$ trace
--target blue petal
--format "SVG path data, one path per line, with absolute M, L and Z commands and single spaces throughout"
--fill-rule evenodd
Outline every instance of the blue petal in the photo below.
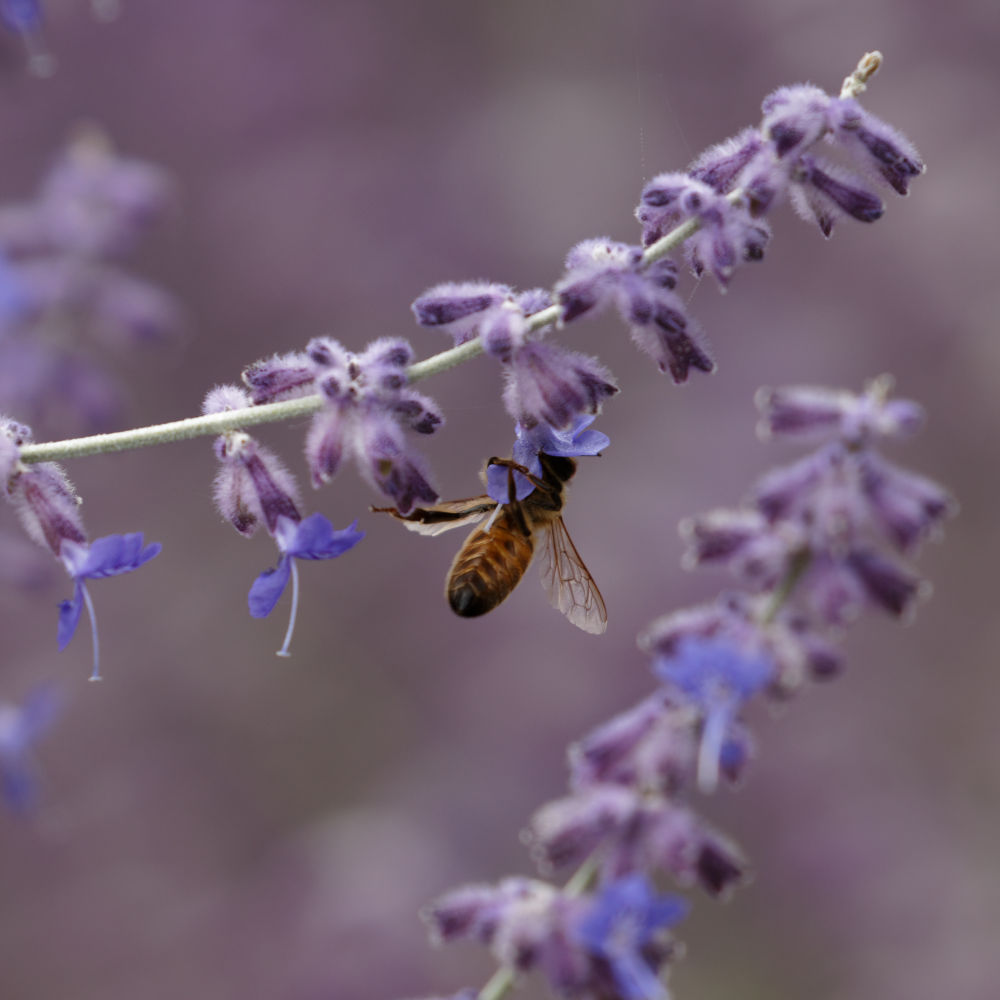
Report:
M 504 466 L 492 465 L 487 468 L 487 494 L 499 503 L 504 504 L 510 502 L 510 483 L 509 478 L 512 472 L 514 479 L 514 491 L 516 500 L 522 500 L 534 491 L 535 487 L 523 474 Z M 541 476 L 541 467 L 536 452 L 531 456 L 532 460 L 522 462 L 515 445 L 514 460 L 526 466 L 536 475 Z M 537 465 L 537 469 L 531 467 Z
M 334 558 L 349 550 L 364 537 L 364 532 L 357 529 L 357 519 L 345 529 L 336 530 L 325 516 L 317 512 L 300 522 L 284 550 L 289 555 L 297 558 L 314 560 Z
M 266 570 L 260 574 L 251 586 L 248 597 L 248 603 L 251 616 L 261 618 L 268 616 L 275 606 L 288 582 L 290 574 L 290 557 L 283 554 L 276 568 Z
M 87 578 L 96 579 L 117 575 L 135 570 L 158 554 L 162 548 L 159 543 L 152 543 L 143 548 L 143 533 L 131 533 L 125 535 L 113 534 L 96 539 L 90 544 L 88 555 L 74 576 L 78 579 Z
M 77 581 L 72 600 L 65 600 L 59 603 L 59 618 L 57 630 L 58 647 L 61 652 L 72 639 L 80 619 L 83 605 L 83 585 Z
M 752 654 L 725 640 L 690 637 L 681 641 L 672 655 L 657 658 L 653 667 L 658 677 L 672 683 L 694 700 L 717 700 L 720 689 L 725 689 L 741 700 L 747 700 L 768 684 L 774 673 L 774 662 L 763 653 Z

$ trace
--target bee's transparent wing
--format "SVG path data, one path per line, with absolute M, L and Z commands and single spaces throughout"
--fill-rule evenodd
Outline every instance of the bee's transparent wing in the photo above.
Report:
M 465 499 L 443 502 L 423 508 L 416 508 L 406 515 L 401 515 L 394 507 L 371 507 L 371 512 L 385 512 L 404 523 L 409 530 L 425 535 L 437 535 L 457 527 L 475 524 L 497 507 L 497 503 L 487 495 Z
M 544 532 L 544 540 L 539 554 L 542 583 L 551 604 L 558 609 L 576 626 L 589 633 L 602 634 L 608 625 L 606 607 L 598 587 L 580 557 L 561 518 L 555 517 Z

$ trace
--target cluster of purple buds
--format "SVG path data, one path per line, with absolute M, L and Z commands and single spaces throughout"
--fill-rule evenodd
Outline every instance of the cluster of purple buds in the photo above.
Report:
M 85 605 L 91 622 L 93 649 L 92 681 L 100 679 L 98 633 L 95 613 L 87 582 L 134 571 L 157 555 L 161 547 L 157 542 L 144 545 L 142 533 L 107 536 L 88 542 L 80 513 L 80 501 L 63 470 L 54 463 L 25 464 L 20 459 L 20 446 L 31 443 L 30 428 L 0 416 L 0 483 L 29 537 L 50 551 L 62 564 L 74 582 L 74 597 L 59 604 L 58 641 L 60 651 L 66 647 L 74 635 Z
M 506 285 L 482 281 L 438 284 L 412 303 L 418 324 L 451 333 L 457 346 L 477 338 L 483 350 L 502 363 L 505 378 L 504 403 L 515 421 L 527 428 L 543 423 L 557 430 L 568 427 L 577 416 L 597 414 L 604 400 L 617 390 L 612 375 L 597 361 L 543 340 L 552 329 L 614 305 L 638 347 L 678 384 L 686 381 L 691 371 L 711 372 L 716 367 L 706 344 L 676 291 L 678 267 L 666 254 L 683 242 L 689 266 L 697 277 L 710 272 L 724 290 L 740 263 L 761 259 L 772 232 L 763 217 L 787 196 L 800 214 L 816 220 L 827 237 L 840 215 L 871 223 L 883 214 L 883 204 L 865 179 L 870 175 L 905 195 L 909 181 L 925 170 L 915 149 L 902 135 L 864 110 L 852 96 L 831 97 L 812 85 L 780 88 L 763 101 L 763 123 L 705 151 L 686 172 L 660 174 L 645 186 L 636 214 L 642 226 L 641 247 L 601 238 L 584 240 L 570 250 L 553 294 L 537 289 L 519 294 Z M 842 150 L 865 173 L 863 177 L 818 156 L 813 148 L 820 142 Z
M 325 516 L 317 512 L 304 518 L 299 509 L 298 488 L 293 476 L 277 456 L 244 431 L 231 431 L 216 439 L 215 454 L 220 463 L 214 486 L 214 498 L 220 512 L 240 534 L 251 538 L 262 524 L 275 541 L 281 554 L 277 567 L 266 570 L 257 577 L 249 591 L 248 604 L 251 616 L 261 618 L 270 614 L 291 580 L 292 584 L 292 608 L 284 642 L 277 655 L 288 656 L 297 613 L 299 582 L 296 560 L 323 560 L 337 557 L 356 545 L 364 536 L 356 521 L 344 529 L 336 530 Z M 250 395 L 237 386 L 219 386 L 209 392 L 203 405 L 206 414 L 245 409 L 251 405 Z
M 175 334 L 180 326 L 180 311 L 172 298 L 154 285 L 123 271 L 119 263 L 163 216 L 171 200 L 171 184 L 165 172 L 153 165 L 117 156 L 104 135 L 91 128 L 80 132 L 46 176 L 34 201 L 0 207 L 0 407 L 48 427 L 92 429 L 107 425 L 120 409 L 121 395 L 111 374 L 88 358 L 95 346 L 105 350 L 156 342 Z
M 433 401 L 409 387 L 407 370 L 415 355 L 406 340 L 385 338 L 373 342 L 360 354 L 352 354 L 331 338 L 316 338 L 308 344 L 305 351 L 269 358 L 249 366 L 243 373 L 253 406 L 318 393 L 324 400 L 307 433 L 305 452 L 313 483 L 317 487 L 331 480 L 345 456 L 353 459 L 361 474 L 372 487 L 392 497 L 400 513 L 407 513 L 416 505 L 436 502 L 439 494 L 430 483 L 424 459 L 408 442 L 403 428 L 430 435 L 443 424 L 443 416 Z
M 708 150 L 693 163 L 686 176 L 718 195 L 739 191 L 744 195 L 735 203 L 753 219 L 765 215 L 787 195 L 802 218 L 815 220 L 825 236 L 829 236 L 837 219 L 847 216 L 863 222 L 874 222 L 884 213 L 883 203 L 871 186 L 870 179 L 889 186 L 900 195 L 908 194 L 909 182 L 926 169 L 914 147 L 903 135 L 862 108 L 853 96 L 832 97 L 810 84 L 782 87 L 764 99 L 762 124 Z M 652 243 L 666 229 L 696 215 L 705 203 L 694 187 L 683 188 L 683 175 L 666 175 L 655 179 L 646 187 L 638 213 L 644 228 L 644 243 Z M 813 152 L 819 142 L 846 155 L 856 170 L 850 170 Z M 664 190 L 680 184 L 673 197 L 665 197 Z
M 747 588 L 757 593 L 773 591 L 792 571 L 812 615 L 824 626 L 844 626 L 870 605 L 904 617 L 927 588 L 897 557 L 913 553 L 954 509 L 954 502 L 939 484 L 896 466 L 881 455 L 876 446 L 882 440 L 909 435 L 921 424 L 921 409 L 910 401 L 888 399 L 890 379 L 874 380 L 861 395 L 809 387 L 760 392 L 761 431 L 768 436 L 815 440 L 820 448 L 804 458 L 765 474 L 755 486 L 750 504 L 740 509 L 715 511 L 688 521 L 682 528 L 689 544 L 688 565 L 727 565 Z
M 501 363 L 504 374 L 503 402 L 510 416 L 527 429 L 542 423 L 559 430 L 569 427 L 578 416 L 598 414 L 605 399 L 619 391 L 610 373 L 598 360 L 542 340 L 552 328 L 552 297 L 540 288 L 517 294 L 507 286 L 483 282 L 444 283 L 427 291 L 412 304 L 413 311 L 420 325 L 439 328 L 453 337 L 456 346 L 478 337 L 485 352 Z M 532 321 L 534 316 L 550 316 L 549 322 Z

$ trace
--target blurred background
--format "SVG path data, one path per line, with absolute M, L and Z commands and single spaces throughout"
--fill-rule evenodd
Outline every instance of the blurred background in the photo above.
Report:
M 243 364 L 327 333 L 356 350 L 378 335 L 408 336 L 423 358 L 450 342 L 412 324 L 410 301 L 439 280 L 489 278 L 523 288 L 554 283 L 567 248 L 589 235 L 638 241 L 632 213 L 643 182 L 758 119 L 759 100 L 778 85 L 808 81 L 835 92 L 865 50 L 881 49 L 886 63 L 862 101 L 916 142 L 930 168 L 905 202 L 891 194 L 877 226 L 842 222 L 830 242 L 782 208 L 765 262 L 740 270 L 724 297 L 710 281 L 684 288 L 720 362 L 718 374 L 676 389 L 635 351 L 612 316 L 580 324 L 563 341 L 605 360 L 624 389 L 596 423 L 613 441 L 603 458 L 582 461 L 565 520 L 607 600 L 611 626 L 601 639 L 576 631 L 546 604 L 535 570 L 502 608 L 480 621 L 453 618 L 440 591 L 461 535 L 421 539 L 366 511 L 375 498 L 348 468 L 307 502 L 341 526 L 358 517 L 368 538 L 339 561 L 307 565 L 292 659 L 278 660 L 288 598 L 268 620 L 249 619 L 245 592 L 276 554 L 268 537 L 241 540 L 209 503 L 214 464 L 209 440 L 71 463 L 91 536 L 141 529 L 165 551 L 137 576 L 96 585 L 105 683 L 90 686 L 87 637 L 56 653 L 56 602 L 70 593 L 66 578 L 27 571 L 0 595 L 0 700 L 20 702 L 39 681 L 59 684 L 65 712 L 39 750 L 41 802 L 28 818 L 0 814 L 0 997 L 12 1000 L 155 1000 L 180 997 L 369 1000 L 448 993 L 486 980 L 491 961 L 476 948 L 429 949 L 417 909 L 455 884 L 532 870 L 518 835 L 534 808 L 564 791 L 566 744 L 652 688 L 634 636 L 658 614 L 713 597 L 727 577 L 681 572 L 678 519 L 741 500 L 756 476 L 801 452 L 755 441 L 752 397 L 758 386 L 805 382 L 855 388 L 886 370 L 930 414 L 926 430 L 890 457 L 949 485 L 962 504 L 960 516 L 918 562 L 935 591 L 908 626 L 871 616 L 849 634 L 847 675 L 754 720 L 761 754 L 743 788 L 704 801 L 704 811 L 744 846 L 756 880 L 724 905 L 699 897 L 681 935 L 688 949 L 672 980 L 678 999 L 995 997 L 1000 920 L 996 440 L 1000 437 L 1000 286 L 995 277 L 1000 26 L 993 0 L 749 0 L 745 3 L 569 0 L 302 0 L 124 1 L 111 21 L 107 4 L 51 0 L 44 37 L 59 66 L 47 80 L 30 76 L 18 37 L 0 38 L 1 201 L 26 201 L 80 122 L 98 123 L 122 154 L 162 165 L 173 177 L 173 207 L 125 267 L 175 297 L 184 316 L 181 336 L 98 359 L 120 384 L 122 408 L 103 417 L 107 430 L 195 415 L 209 386 L 238 379 Z M 512 445 L 495 367 L 483 359 L 424 383 L 449 421 L 424 447 L 443 497 L 474 495 L 483 459 Z M 300 425 L 260 433 L 303 476 Z M 46 437 L 85 431 L 68 420 Z

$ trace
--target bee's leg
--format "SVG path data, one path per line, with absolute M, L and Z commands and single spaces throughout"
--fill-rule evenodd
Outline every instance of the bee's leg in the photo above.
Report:
M 515 498 L 515 490 L 513 476 L 513 472 L 517 471 L 530 481 L 534 487 L 550 497 L 558 492 L 553 486 L 535 475 L 526 467 L 510 459 L 495 457 L 491 457 L 486 464 L 487 468 L 493 465 L 500 467 L 506 467 L 508 471 L 508 490 L 509 502 L 513 502 Z

